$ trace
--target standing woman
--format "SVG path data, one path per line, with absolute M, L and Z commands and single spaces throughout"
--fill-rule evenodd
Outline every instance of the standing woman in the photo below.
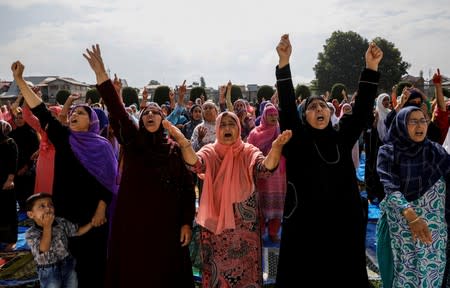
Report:
M 113 220 L 107 272 L 106 287 L 194 287 L 193 275 L 188 246 L 192 236 L 192 227 L 195 211 L 195 195 L 191 172 L 185 167 L 179 147 L 165 136 L 161 122 L 164 118 L 162 110 L 157 103 L 152 102 L 142 109 L 138 128 L 130 118 L 106 72 L 98 44 L 84 54 L 97 78 L 97 88 L 108 109 L 114 132 L 123 148 L 123 168 L 117 202 Z M 137 251 L 132 249 L 137 237 L 146 245 Z
M 180 144 L 184 159 L 194 172 L 204 174 L 204 185 L 196 220 L 202 228 L 200 238 L 202 258 L 202 279 L 203 287 L 252 287 L 257 288 L 263 286 L 262 273 L 261 235 L 259 221 L 259 205 L 255 189 L 255 181 L 257 177 L 269 176 L 278 165 L 280 160 L 282 147 L 291 138 L 291 131 L 286 131 L 276 138 L 266 158 L 258 148 L 241 140 L 241 128 L 239 118 L 232 112 L 225 111 L 218 115 L 216 122 L 216 142 L 203 146 L 197 153 L 180 130 L 167 121 L 163 123 L 175 140 Z
M 283 148 L 283 154 L 286 158 L 288 189 L 285 201 L 284 215 L 277 275 L 277 287 L 292 287 L 292 284 L 308 278 L 318 287 L 334 287 L 337 280 L 349 287 L 365 288 L 369 286 L 366 268 L 365 247 L 365 232 L 364 215 L 351 154 L 352 148 L 371 117 L 379 76 L 377 69 L 383 53 L 375 44 L 371 43 L 365 54 L 366 66 L 360 77 L 358 92 L 352 114 L 340 119 L 338 131 L 333 128 L 330 119 L 330 108 L 321 96 L 310 96 L 302 105 L 302 118 L 299 117 L 295 103 L 295 96 L 289 63 L 292 49 L 288 35 L 283 35 L 277 47 L 279 62 L 276 71 L 281 130 L 292 129 L 292 140 Z M 327 269 L 330 262 L 337 264 Z
M 99 122 L 96 114 L 89 106 L 79 105 L 74 107 L 69 116 L 69 126 L 64 126 L 50 112 L 42 101 L 27 85 L 23 78 L 24 65 L 17 61 L 12 64 L 14 79 L 18 85 L 28 105 L 40 121 L 41 127 L 46 130 L 49 139 L 53 144 L 56 150 L 55 155 L 53 191 L 53 197 L 56 215 L 67 219 L 80 226 L 90 223 L 96 228 L 79 237 L 69 239 L 69 248 L 76 261 L 76 269 L 78 277 L 79 287 L 104 287 L 104 273 L 106 265 L 108 229 L 108 225 L 104 225 L 107 218 L 107 206 L 116 190 L 117 161 L 114 155 L 111 145 L 108 140 L 98 134 L 99 130 Z
M 17 240 L 17 236 L 18 232 L 17 227 L 16 196 L 14 188 L 14 177 L 17 169 L 18 153 L 17 147 L 13 139 L 8 136 L 12 129 L 11 125 L 7 122 L 3 120 L 0 120 L 0 183 L 1 187 L 0 192 L 0 244 L 7 244 L 2 250 L 12 250 Z
M 284 201 L 286 193 L 286 173 L 285 158 L 281 155 L 279 166 L 269 178 L 261 178 L 256 181 L 256 188 L 260 201 L 262 220 L 261 227 L 264 234 L 267 221 L 269 239 L 274 243 L 278 243 L 280 239 L 278 235 L 281 227 L 281 220 L 283 215 Z M 278 119 L 278 109 L 270 102 L 263 107 L 260 125 L 249 132 L 248 143 L 258 147 L 266 156 L 272 146 L 272 142 L 277 138 L 280 133 Z
M 377 245 L 377 253 L 380 259 L 385 253 L 384 249 L 392 251 L 393 269 L 390 273 L 382 274 L 383 287 L 441 287 L 446 261 L 447 227 L 445 219 L 445 203 L 446 185 L 442 178 L 450 172 L 450 156 L 440 144 L 426 138 L 429 121 L 419 107 L 410 106 L 401 109 L 392 123 L 386 138 L 386 144 L 380 147 L 377 170 L 384 188 L 386 195 L 384 199 L 380 204 L 381 214 L 377 229 L 380 236 L 380 229 L 387 224 L 390 241 L 389 245 Z M 380 272 L 386 271 L 381 265 L 384 261 L 380 261 Z

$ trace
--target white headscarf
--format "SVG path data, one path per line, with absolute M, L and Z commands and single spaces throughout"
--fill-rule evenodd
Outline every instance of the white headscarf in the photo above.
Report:
M 339 119 L 336 115 L 335 112 L 335 108 L 331 102 L 327 102 L 327 104 L 329 107 L 331 111 L 330 116 L 330 120 L 332 124 L 333 128 L 339 121 Z
M 382 103 L 383 101 L 386 97 L 390 99 L 390 96 L 386 93 L 382 93 L 377 97 L 376 102 L 376 106 L 375 110 L 376 110 L 378 114 L 377 129 L 379 135 L 379 139 L 383 142 L 385 136 L 387 132 L 387 128 L 385 124 L 385 120 L 388 114 L 391 110 L 389 108 L 385 108 Z

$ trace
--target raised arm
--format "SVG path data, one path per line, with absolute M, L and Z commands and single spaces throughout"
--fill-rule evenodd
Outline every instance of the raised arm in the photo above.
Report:
M 230 80 L 227 84 L 226 97 L 226 106 L 228 111 L 232 112 L 234 111 L 234 107 L 232 102 L 231 99 L 232 84 Z
M 299 117 L 296 105 L 294 88 L 292 82 L 289 62 L 292 51 L 292 47 L 289 38 L 289 34 L 283 34 L 276 48 L 279 58 L 279 62 L 276 70 L 277 88 L 279 104 L 280 128 L 282 131 L 287 129 L 291 130 L 299 124 Z
M 282 151 L 283 146 L 291 139 L 292 135 L 292 131 L 290 130 L 285 130 L 273 141 L 271 150 L 269 152 L 263 161 L 263 165 L 269 170 L 273 170 L 274 169 L 278 166 Z
M 108 109 L 109 114 L 112 119 L 111 124 L 115 133 L 118 137 L 119 142 L 123 144 L 129 141 L 133 137 L 138 129 L 128 115 L 116 88 L 108 77 L 105 68 L 101 54 L 100 48 L 98 44 L 93 45 L 91 50 L 87 49 L 83 55 L 87 60 L 95 74 L 97 79 L 97 89 Z
M 34 108 L 40 104 L 42 103 L 42 99 L 38 96 L 35 93 L 27 84 L 23 78 L 23 72 L 25 68 L 23 64 L 19 61 L 17 61 L 12 64 L 11 69 L 12 70 L 14 79 L 20 90 L 25 100 L 30 108 Z

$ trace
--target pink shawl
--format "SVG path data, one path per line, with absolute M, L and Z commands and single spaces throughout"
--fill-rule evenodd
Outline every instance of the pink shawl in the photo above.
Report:
M 250 144 L 242 142 L 240 137 L 231 145 L 224 145 L 219 143 L 220 127 L 221 120 L 224 115 L 229 115 L 235 120 L 239 128 L 239 136 L 241 130 L 239 118 L 231 112 L 223 112 L 217 116 L 215 128 L 217 137 L 215 143 L 206 145 L 196 154 L 203 159 L 206 167 L 205 176 L 201 198 L 196 220 L 198 224 L 206 228 L 215 234 L 219 234 L 226 229 L 234 229 L 235 225 L 233 204 L 242 202 L 250 197 L 255 188 L 253 170 L 257 158 L 261 153 L 259 149 Z

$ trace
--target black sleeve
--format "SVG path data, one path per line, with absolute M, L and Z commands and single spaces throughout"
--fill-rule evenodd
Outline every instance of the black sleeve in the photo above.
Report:
M 351 148 L 355 143 L 372 118 L 373 118 L 373 109 L 378 87 L 378 83 L 380 75 L 379 72 L 368 69 L 364 69 L 361 74 L 358 89 L 352 114 L 341 118 L 339 125 L 339 133 L 341 136 L 343 141 Z
M 39 119 L 41 127 L 45 130 L 47 134 L 49 139 L 57 150 L 63 146 L 68 145 L 69 128 L 61 124 L 50 112 L 46 107 L 44 103 L 42 103 L 31 110 L 35 116 Z
M 296 105 L 295 97 L 295 93 L 291 77 L 290 65 L 287 65 L 279 70 L 278 65 L 276 68 L 277 88 L 279 101 L 279 120 L 281 132 L 282 131 L 289 129 L 293 130 L 299 123 L 299 117 Z

